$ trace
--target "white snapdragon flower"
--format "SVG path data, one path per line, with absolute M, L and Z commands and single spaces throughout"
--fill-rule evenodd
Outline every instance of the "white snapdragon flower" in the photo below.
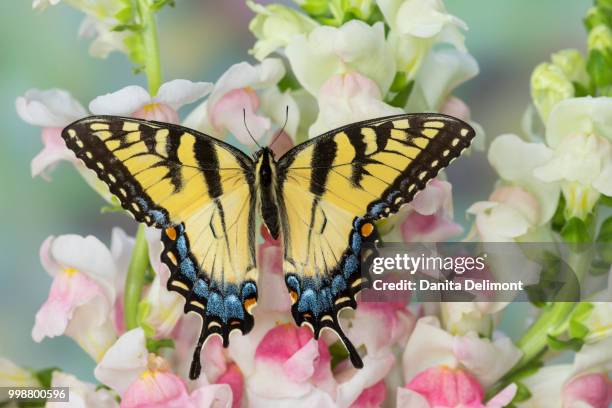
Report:
M 465 51 L 461 29 L 467 29 L 466 24 L 458 18 L 447 13 L 441 0 L 377 0 L 378 5 L 391 29 L 388 38 L 394 53 L 397 64 L 398 70 L 406 72 L 409 79 L 414 78 L 420 67 L 421 63 L 433 44 L 437 42 L 446 42 L 451 44 L 461 51 Z
M 424 59 L 415 79 L 415 83 L 406 107 L 406 111 L 440 111 L 448 99 L 452 91 L 461 84 L 477 75 L 479 71 L 478 63 L 471 54 L 459 50 L 446 48 L 429 52 Z
M 535 170 L 535 174 L 539 179 L 549 182 L 560 182 L 566 202 L 566 216 L 584 218 L 591 212 L 601 194 L 612 197 L 612 97 L 584 97 L 567 99 L 558 103 L 549 115 L 546 132 L 546 141 L 554 151 L 553 156 Z
M 146 339 L 145 334 L 142 328 L 135 328 L 123 334 L 106 352 L 95 369 L 94 374 L 99 381 L 115 390 L 119 395 L 123 395 L 130 385 L 147 367 L 148 351 L 146 347 Z
M 0 387 L 39 387 L 39 382 L 31 371 L 25 369 L 17 365 L 9 359 L 0 356 Z
M 118 23 L 115 15 L 125 7 L 125 3 L 120 0 L 70 0 L 65 3 L 81 11 L 86 15 L 79 29 L 79 35 L 88 38 L 93 38 L 89 51 L 92 56 L 102 58 L 106 58 L 110 52 L 114 51 L 127 52 L 125 41 L 128 32 L 114 30 Z M 32 5 L 33 9 L 41 11 L 50 6 L 59 4 L 61 0 L 33 0 Z
M 175 79 L 161 85 L 156 95 L 152 96 L 147 90 L 142 87 L 134 85 L 128 86 L 114 92 L 99 96 L 90 102 L 89 107 L 90 111 L 95 114 L 101 114 L 131 116 L 144 119 L 162 121 L 172 123 L 178 123 L 179 119 L 177 111 L 181 106 L 195 102 L 210 93 L 212 89 L 212 84 L 205 82 L 194 82 L 183 79 Z
M 385 94 L 391 85 L 396 71 L 395 62 L 392 52 L 385 39 L 384 25 L 380 22 L 372 26 L 358 20 L 351 20 L 338 28 L 327 26 L 316 27 L 310 34 L 297 37 L 286 47 L 286 54 L 292 68 L 301 85 L 313 95 L 318 95 L 323 85 L 334 75 L 356 72 L 373 80 L 378 86 L 381 93 Z
M 499 175 L 502 181 L 487 201 L 476 202 L 467 211 L 472 214 L 476 215 L 475 228 L 482 239 L 491 242 L 505 242 L 523 238 L 529 233 L 536 233 L 537 229 L 547 223 L 553 216 L 557 206 L 560 189 L 558 183 L 546 182 L 540 180 L 534 176 L 534 169 L 542 165 L 552 158 L 553 152 L 545 144 L 524 142 L 516 135 L 509 134 L 499 136 L 492 142 L 488 155 L 489 161 Z
M 58 371 L 53 371 L 51 385 L 53 387 L 64 387 L 69 388 L 70 393 L 68 402 L 47 402 L 45 407 L 52 408 L 76 407 L 99 408 L 119 408 L 119 404 L 116 399 L 114 394 L 110 391 L 104 388 L 99 388 L 94 384 L 81 381 L 72 375 Z
M 295 35 L 307 34 L 319 24 L 306 15 L 286 6 L 278 4 L 262 5 L 248 0 L 247 5 L 256 15 L 249 24 L 249 28 L 257 39 L 257 41 L 250 52 L 260 61 L 278 49 L 287 46 Z
M 114 51 L 119 51 L 125 53 L 129 52 L 125 43 L 126 35 L 126 31 L 117 31 L 113 29 L 117 24 L 117 21 L 111 18 L 105 18 L 101 19 L 88 15 L 83 20 L 79 28 L 78 35 L 84 38 L 92 39 L 89 48 L 89 52 L 91 56 L 99 58 L 107 58 L 110 53 Z

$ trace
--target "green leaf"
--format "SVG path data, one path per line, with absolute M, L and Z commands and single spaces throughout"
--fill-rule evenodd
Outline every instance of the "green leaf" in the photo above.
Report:
M 133 9 L 130 4 L 129 6 L 125 7 L 118 11 L 115 15 L 115 17 L 120 24 L 128 24 L 133 22 Z
M 41 388 L 50 388 L 51 386 L 52 376 L 54 371 L 61 371 L 61 369 L 57 367 L 48 367 L 50 368 L 45 368 L 34 372 L 34 375 L 40 384 Z
M 328 14 L 328 4 L 327 0 L 307 0 L 302 4 L 301 4 L 300 8 L 312 17 L 319 17 Z
M 561 235 L 567 243 L 585 243 L 590 241 L 590 237 L 586 223 L 582 220 L 576 217 L 572 217 L 572 218 L 568 220 L 561 230 Z
M 281 92 L 284 92 L 288 90 L 296 90 L 301 89 L 301 85 L 297 79 L 291 72 L 287 72 L 283 77 L 278 83 L 278 87 Z
M 566 202 L 564 196 L 560 194 L 558 205 L 554 215 L 551 221 L 551 225 L 553 230 L 559 232 L 561 231 L 565 223 L 565 218 L 564 211 L 565 213 Z
M 599 245 L 598 244 L 598 249 L 599 255 L 602 261 L 606 263 L 612 263 L 612 245 L 612 215 L 602 222 L 599 231 L 596 241 Z
M 589 53 L 587 61 L 587 71 L 593 82 L 598 88 L 608 86 L 612 84 L 612 54 L 610 50 L 592 49 Z
M 591 95 L 591 93 L 587 86 L 575 81 L 572 82 L 572 83 L 574 87 L 574 97 L 582 97 Z
M 146 324 L 146 319 L 150 312 L 151 307 L 150 303 L 145 300 L 141 300 L 138 306 L 137 315 L 137 325 L 143 329 L 147 338 L 155 336 L 155 328 L 147 323 Z
M 167 5 L 171 7 L 175 7 L 175 1 L 173 0 L 156 0 L 151 4 L 150 8 L 153 12 L 157 12 Z
M 373 25 L 378 22 L 385 22 L 385 34 L 389 33 L 388 32 L 389 27 L 386 23 L 384 19 L 384 17 L 379 7 L 375 4 L 373 9 L 372 12 L 367 20 L 368 25 Z
M 550 349 L 558 351 L 565 350 L 569 349 L 577 352 L 581 349 L 584 344 L 583 340 L 579 338 L 571 338 L 567 340 L 562 340 L 551 335 L 547 335 L 547 343 Z
M 603 221 L 600 227 L 597 239 L 597 242 L 606 244 L 611 243 L 612 243 L 612 216 L 609 217 Z
M 390 87 L 390 92 L 394 92 L 395 93 L 399 92 L 407 86 L 409 82 L 405 72 L 397 72 Z
M 612 0 L 596 0 L 596 2 L 595 3 L 598 8 L 604 9 L 603 12 L 612 12 Z
M 128 57 L 136 66 L 135 71 L 139 72 L 143 69 L 145 62 L 145 51 L 142 42 L 141 36 L 137 33 L 132 33 L 124 38 L 124 43 L 128 51 Z
M 121 24 L 114 26 L 111 30 L 117 32 L 127 31 L 138 32 L 143 30 L 143 26 L 138 24 Z
M 338 342 L 332 343 L 329 347 L 329 351 L 331 355 L 331 366 L 332 370 L 340 363 L 345 360 L 349 357 L 349 353 L 344 346 L 341 341 L 336 341 Z
M 155 278 L 156 274 L 151 265 L 148 265 L 148 266 L 145 272 L 145 283 L 147 284 L 151 284 Z
M 403 89 L 395 94 L 388 102 L 391 105 L 397 107 L 404 108 L 411 93 L 414 85 L 414 81 L 409 81 Z
M 603 260 L 599 259 L 594 259 L 591 263 L 590 274 L 594 276 L 600 276 L 606 274 L 610 271 L 610 269 L 612 262 L 607 262 Z
M 612 207 L 612 197 L 603 195 L 601 195 L 599 201 L 600 204 L 605 206 Z
M 527 386 L 520 382 L 514 382 L 517 386 L 517 391 L 512 401 L 512 403 L 522 402 L 527 400 L 531 398 L 532 394 Z
M 584 24 L 588 31 L 592 30 L 596 26 L 601 24 L 609 26 L 612 26 L 612 17 L 611 13 L 607 13 L 601 8 L 596 7 L 592 7 L 587 13 L 583 21 Z
M 146 346 L 148 351 L 152 353 L 158 353 L 158 351 L 162 348 L 170 348 L 174 349 L 175 345 L 174 340 L 169 338 L 156 340 L 154 339 L 150 339 L 150 338 L 146 340 Z

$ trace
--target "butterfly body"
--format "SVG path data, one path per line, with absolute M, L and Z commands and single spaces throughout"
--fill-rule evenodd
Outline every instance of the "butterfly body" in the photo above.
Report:
M 279 213 L 277 201 L 275 177 L 276 177 L 276 163 L 273 152 L 270 148 L 265 147 L 261 149 L 255 154 L 257 179 L 260 192 L 260 212 L 266 226 L 272 237 L 275 239 L 279 238 L 280 226 Z
M 258 302 L 256 252 L 256 224 L 258 214 L 273 238 L 280 238 L 283 245 L 285 283 L 291 299 L 291 313 L 297 324 L 311 327 L 317 339 L 324 328 L 335 332 L 347 348 L 352 363 L 357 367 L 364 365 L 358 352 L 340 327 L 339 314 L 345 308 L 356 308 L 356 294 L 369 284 L 368 274 L 361 271 L 362 260 L 370 255 L 363 247 L 378 240 L 375 221 L 395 213 L 470 144 L 475 132 L 465 123 L 455 118 L 434 114 L 407 114 L 369 120 L 345 126 L 298 145 L 277 159 L 270 148 L 264 147 L 250 157 L 234 147 L 204 134 L 177 125 L 111 116 L 95 116 L 78 121 L 65 128 L 62 135 L 68 147 L 105 182 L 127 210 L 139 221 L 160 229 L 163 248 L 161 259 L 172 271 L 167 287 L 186 298 L 185 311 L 200 314 L 203 322 L 190 373 L 196 379 L 200 371 L 200 351 L 209 336 L 219 335 L 227 347 L 231 332 L 248 333 L 254 325 L 253 310 Z

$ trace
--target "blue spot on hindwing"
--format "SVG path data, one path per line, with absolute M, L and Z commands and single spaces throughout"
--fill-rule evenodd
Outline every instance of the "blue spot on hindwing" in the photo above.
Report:
M 190 258 L 186 258 L 181 261 L 180 266 L 181 274 L 183 275 L 193 282 L 196 280 L 196 273 L 194 265 Z
M 316 292 L 312 289 L 306 289 L 303 293 L 298 302 L 298 311 L 302 313 L 311 311 L 315 317 L 319 315 L 320 310 L 320 306 L 317 300 Z
M 241 296 L 243 300 L 257 295 L 257 290 L 256 285 L 252 282 L 246 282 L 243 284 Z
M 167 221 L 165 216 L 161 211 L 157 210 L 153 210 L 149 211 L 149 213 L 150 217 L 151 216 L 155 223 L 159 225 L 165 226 L 167 225 Z
M 211 292 L 207 305 L 207 315 L 212 315 L 221 318 L 222 321 L 225 322 L 227 321 L 227 317 L 225 313 L 224 303 L 222 298 L 220 294 L 216 292 Z
M 371 215 L 376 216 L 377 216 L 382 213 L 385 208 L 386 208 L 386 204 L 382 203 L 379 203 L 371 207 L 370 213 Z
M 196 283 L 194 285 L 193 289 L 194 293 L 200 297 L 205 298 L 207 298 L 209 293 L 208 286 L 206 282 L 202 279 L 197 279 Z
M 243 320 L 244 316 L 243 309 L 241 301 L 239 300 L 237 296 L 232 294 L 226 297 L 224 301 L 225 309 L 225 313 L 228 319 L 234 318 Z
M 344 277 L 340 275 L 336 275 L 332 281 L 331 292 L 334 296 L 336 296 L 344 290 L 346 289 L 346 281 Z
M 353 232 L 351 242 L 351 246 L 352 252 L 356 254 L 359 253 L 361 246 L 362 241 L 361 237 L 358 232 Z
M 178 250 L 179 256 L 180 258 L 184 258 L 187 257 L 187 252 L 188 252 L 186 240 L 184 235 L 180 234 L 177 238 L 176 242 L 176 246 Z

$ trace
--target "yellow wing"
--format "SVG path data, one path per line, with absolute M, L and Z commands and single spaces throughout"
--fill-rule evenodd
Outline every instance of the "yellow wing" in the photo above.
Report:
M 177 125 L 111 116 L 95 116 L 75 122 L 64 129 L 62 135 L 68 147 L 109 186 L 111 192 L 119 198 L 121 205 L 139 221 L 161 229 L 164 248 L 161 257 L 172 273 L 167 288 L 182 294 L 186 299 L 185 312 L 194 311 L 203 317 L 203 328 L 190 376 L 197 376 L 199 372 L 199 350 L 206 339 L 213 334 L 221 336 L 227 346 L 230 331 L 238 330 L 246 334 L 253 327 L 253 318 L 250 312 L 257 299 L 255 256 L 255 203 L 253 161 L 237 149 L 209 136 Z
M 414 195 L 465 149 L 474 137 L 474 131 L 469 125 L 455 118 L 439 114 L 407 114 L 366 121 L 342 127 L 297 146 L 280 159 L 278 165 L 278 193 L 281 210 L 281 223 L 284 240 L 286 283 L 293 302 L 292 313 L 298 325 L 311 325 L 317 337 L 323 327 L 335 330 L 348 348 L 353 365 L 360 367 L 362 363 L 358 353 L 342 331 L 338 323 L 338 314 L 344 307 L 356 308 L 355 294 L 368 285 L 368 277 L 360 272 L 361 252 L 364 243 L 377 241 L 374 220 L 396 213 L 401 206 L 411 201 Z

